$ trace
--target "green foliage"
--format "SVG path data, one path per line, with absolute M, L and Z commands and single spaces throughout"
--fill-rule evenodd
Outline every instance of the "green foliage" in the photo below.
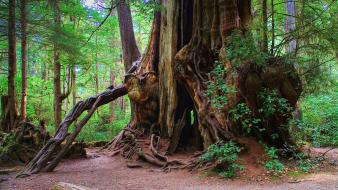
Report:
M 236 30 L 232 32 L 232 33 L 227 39 L 226 58 L 233 63 L 235 67 L 242 65 L 240 64 L 251 62 L 261 66 L 266 62 L 267 55 L 263 52 L 259 50 L 256 45 L 252 35 L 249 31 L 243 35 L 241 31 L 237 30 Z
M 28 18 L 29 32 L 27 41 L 29 45 L 28 50 L 27 121 L 37 124 L 42 120 L 46 122 L 47 129 L 51 134 L 55 133 L 53 103 L 54 96 L 53 87 L 53 49 L 55 44 L 59 47 L 60 53 L 62 92 L 67 91 L 67 84 L 70 83 L 68 70 L 75 64 L 76 76 L 76 102 L 83 100 L 96 94 L 96 83 L 94 79 L 96 74 L 98 78 L 98 92 L 104 91 L 111 84 L 109 80 L 111 76 L 115 78 L 114 85 L 122 83 L 124 75 L 124 67 L 120 60 L 122 52 L 120 39 L 118 19 L 117 14 L 111 14 L 104 24 L 94 33 L 91 39 L 87 42 L 89 37 L 102 21 L 108 11 L 97 5 L 97 3 L 105 7 L 110 7 L 112 1 L 91 1 L 88 7 L 85 1 L 70 0 L 59 2 L 61 21 L 60 25 L 54 25 L 53 1 L 36 1 L 28 3 Z M 129 100 L 124 98 L 123 109 L 121 109 L 122 104 L 115 103 L 114 112 L 107 106 L 99 107 L 99 114 L 95 114 L 82 130 L 77 139 L 86 141 L 103 140 L 111 140 L 127 123 L 130 117 L 129 106 Z M 148 3 L 138 0 L 130 0 L 136 39 L 141 52 L 146 48 L 149 37 L 154 8 L 159 8 L 152 0 Z M 21 69 L 20 32 L 18 29 L 17 48 L 17 72 L 15 80 L 18 105 L 20 110 L 21 92 Z M 0 53 L 0 95 L 7 95 L 7 57 L 4 53 Z M 63 116 L 73 107 L 72 93 L 62 103 Z M 4 40 L 0 41 L 0 52 L 6 52 L 9 44 L 3 35 Z M 6 3 L 0 2 L 0 9 L 8 11 Z M 113 112 L 115 116 L 109 125 L 107 120 Z M 16 23 L 20 23 L 20 18 L 18 14 Z M 5 23 L 7 18 L 2 18 Z M 17 9 L 19 10 L 19 3 Z
M 224 78 L 226 75 L 226 69 L 225 69 L 223 64 L 217 61 L 216 60 L 214 69 L 211 72 L 210 76 L 213 80 L 209 81 L 208 82 L 207 90 L 205 95 L 211 98 L 211 106 L 216 109 L 220 109 L 224 107 L 227 104 L 228 100 L 227 96 L 231 93 L 232 93 L 236 92 L 226 84 L 226 80 Z
M 266 153 L 270 159 L 269 161 L 264 164 L 264 166 L 267 170 L 272 171 L 274 175 L 279 175 L 284 169 L 284 164 L 279 161 L 277 153 L 277 149 L 276 149 L 273 147 L 269 147 L 265 146 L 265 149 Z
M 91 119 L 78 136 L 76 140 L 81 141 L 89 142 L 96 141 L 111 141 L 128 123 L 130 119 L 130 113 L 125 113 L 120 109 L 116 109 L 115 113 L 114 114 L 116 118 L 110 123 L 105 122 L 101 118 L 95 117 Z M 103 111 L 101 108 L 100 113 L 101 117 L 103 117 L 108 118 L 110 115 L 109 110 L 104 110 L 107 112 L 105 113 L 101 112 Z
M 15 133 L 9 133 L 4 136 L 2 141 L 0 141 L 0 157 L 5 154 L 7 154 L 14 145 L 17 144 L 16 141 L 15 137 Z
M 227 178 L 231 178 L 236 177 L 236 174 L 238 170 L 243 170 L 245 169 L 244 166 L 241 165 L 236 163 L 233 163 L 229 165 L 225 171 L 218 172 L 220 173 L 218 174 L 222 177 Z
M 258 118 L 254 118 L 252 115 L 252 113 L 248 106 L 244 103 L 239 103 L 233 108 L 229 111 L 230 119 L 231 120 L 235 122 L 239 122 L 241 125 L 241 126 L 245 131 L 248 135 L 250 133 L 253 127 L 257 127 L 258 129 L 258 124 L 262 121 Z
M 311 142 L 312 145 L 317 147 L 322 146 L 327 146 L 338 147 L 338 132 L 337 128 L 338 118 L 338 91 L 331 91 L 324 94 L 311 95 L 307 96 L 302 99 L 300 109 L 302 118 L 291 123 L 296 126 L 299 130 L 295 134 L 296 139 L 301 142 L 306 141 Z
M 200 161 L 204 162 L 208 162 L 215 161 L 220 165 L 222 164 L 226 164 L 227 166 L 226 170 L 225 171 L 221 170 L 219 171 L 219 175 L 226 178 L 231 178 L 236 176 L 236 172 L 239 170 L 243 170 L 245 168 L 239 164 L 235 163 L 238 159 L 238 154 L 241 150 L 234 142 L 230 141 L 226 143 L 220 142 L 217 144 L 213 144 L 209 146 L 207 151 L 200 157 Z
M 284 116 L 289 116 L 291 112 L 293 109 L 292 108 L 286 99 L 282 98 L 278 95 L 277 90 L 271 90 L 265 89 L 259 93 L 258 96 L 262 102 L 262 107 L 258 110 L 265 118 L 270 117 L 276 114 L 280 114 Z
M 318 169 L 318 164 L 317 160 L 314 160 L 307 156 L 302 152 L 294 154 L 294 157 L 297 163 L 298 168 L 303 172 L 308 173 L 309 173 Z

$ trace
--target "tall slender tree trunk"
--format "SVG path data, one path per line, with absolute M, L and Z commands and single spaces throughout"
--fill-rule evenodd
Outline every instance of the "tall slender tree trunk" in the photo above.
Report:
M 62 105 L 61 90 L 61 72 L 60 55 L 59 48 L 57 44 L 55 42 L 54 47 L 53 53 L 54 69 L 54 118 L 55 128 L 57 129 L 61 122 Z M 57 34 L 60 29 L 61 21 L 61 17 L 59 8 L 59 4 L 58 0 L 55 0 L 54 5 L 54 23 L 56 27 L 56 30 Z
M 274 0 L 271 0 L 271 35 L 272 33 L 271 42 L 271 48 L 270 52 L 272 52 L 269 54 L 274 55 L 275 41 L 275 15 Z
M 127 4 L 125 0 L 120 0 L 120 1 L 117 7 L 118 16 L 120 33 L 121 39 L 123 61 L 124 65 L 125 73 L 130 69 L 133 63 L 134 62 L 138 60 L 141 56 L 140 52 L 137 45 L 134 33 L 131 12 L 129 5 Z M 136 104 L 130 101 L 131 109 L 131 119 L 130 123 L 136 122 L 137 112 L 136 114 L 137 107 L 136 109 Z
M 96 34 L 95 39 L 96 50 L 95 57 L 95 78 L 94 76 L 95 80 L 95 94 L 98 95 L 99 91 L 99 80 L 98 71 L 99 73 L 98 69 L 99 71 L 98 58 L 98 39 Z M 98 108 L 96 112 L 99 117 L 100 112 L 99 114 L 99 110 Z
M 117 8 L 118 15 L 119 25 L 121 40 L 123 55 L 123 59 L 126 73 L 132 65 L 133 62 L 140 58 L 141 55 L 136 42 L 133 28 L 133 24 L 132 20 L 131 11 L 128 4 L 124 1 L 126 0 L 121 0 L 118 5 Z
M 22 88 L 21 107 L 21 116 L 22 120 L 26 120 L 26 116 L 27 96 L 27 65 L 28 57 L 27 52 L 28 54 L 27 39 L 27 0 L 21 0 L 21 31 L 22 37 L 21 44 L 22 68 Z
M 47 81 L 48 69 L 46 61 L 43 61 L 41 67 L 41 78 L 43 81 Z M 42 50 L 45 51 L 47 50 L 47 48 L 45 45 Z
M 14 0 L 10 0 L 9 3 L 9 10 L 8 31 L 8 43 L 9 47 L 8 52 L 8 93 L 9 117 L 9 121 L 8 130 L 15 128 L 18 112 L 17 114 L 16 95 L 15 83 L 16 67 L 16 22 L 15 11 L 16 1 Z
M 118 100 L 119 107 L 120 107 L 123 112 L 125 112 L 127 108 L 126 109 L 126 105 L 124 97 L 120 97 Z M 123 65 L 122 55 L 120 55 L 120 58 L 118 63 L 122 65 Z
M 72 80 L 71 84 L 72 82 L 72 104 L 73 108 L 75 106 L 77 102 L 77 98 L 76 95 L 77 97 L 76 82 L 76 66 L 74 63 L 72 66 L 71 80 Z M 74 123 L 75 126 L 77 124 L 77 120 L 75 120 Z
M 72 78 L 71 76 L 72 84 L 72 101 L 73 107 L 76 103 L 76 65 L 72 65 Z
M 96 42 L 96 47 L 95 62 L 95 92 L 97 96 L 99 90 L 99 88 L 98 90 L 99 86 L 99 82 L 98 71 L 98 46 L 97 48 L 98 43 L 97 34 L 96 36 L 95 40 L 96 38 L 95 44 Z
M 110 114 L 109 121 L 112 122 L 114 120 L 115 116 L 114 112 L 115 102 L 111 102 L 109 105 Z M 110 79 L 110 86 L 115 86 L 115 77 L 112 66 L 108 67 L 110 68 L 109 70 L 110 72 L 109 71 Z
M 267 36 L 268 27 L 267 10 L 267 0 L 261 0 L 262 10 L 262 26 L 263 24 L 262 31 L 262 51 L 266 52 L 267 54 L 268 50 L 268 34 Z
M 293 0 L 289 0 L 291 1 L 286 1 L 285 5 L 286 7 L 286 11 L 287 15 L 285 19 L 285 27 L 284 25 L 285 33 L 290 37 L 288 45 L 286 47 L 286 52 L 289 53 L 295 52 L 297 45 L 297 41 L 294 39 L 293 38 L 291 32 L 296 29 L 296 25 L 295 10 L 295 1 Z

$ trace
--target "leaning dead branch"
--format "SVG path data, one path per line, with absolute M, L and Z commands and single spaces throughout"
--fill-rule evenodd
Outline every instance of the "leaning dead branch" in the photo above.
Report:
M 49 140 L 46 144 L 17 177 L 24 177 L 42 171 L 52 171 L 57 165 L 69 149 L 70 146 L 75 139 L 77 135 L 88 121 L 97 108 L 102 105 L 106 104 L 128 93 L 125 85 L 120 85 L 113 89 L 108 89 L 104 92 L 93 97 L 88 98 L 87 100 L 78 102 L 74 107 L 67 115 L 63 121 L 60 125 L 54 137 Z M 89 110 L 88 114 L 75 126 L 75 130 L 69 135 L 68 130 L 71 124 L 80 117 L 80 116 L 85 110 Z M 62 148 L 60 152 L 58 152 L 56 156 L 57 148 L 67 137 L 67 142 Z

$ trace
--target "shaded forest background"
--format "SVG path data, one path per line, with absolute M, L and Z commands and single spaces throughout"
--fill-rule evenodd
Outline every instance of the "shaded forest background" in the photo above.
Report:
M 119 25 L 116 9 L 110 9 L 111 1 L 99 0 L 69 1 L 27 1 L 27 83 L 26 120 L 37 125 L 44 123 L 51 134 L 55 132 L 55 123 L 60 122 L 55 120 L 55 75 L 60 74 L 60 82 L 61 110 L 62 118 L 76 102 L 98 93 L 111 86 L 121 83 L 125 73 L 123 64 Z M 251 29 L 255 43 L 254 47 L 243 46 L 239 54 L 249 59 L 255 49 L 259 48 L 271 55 L 285 57 L 294 64 L 302 80 L 303 86 L 303 92 L 293 119 L 289 123 L 295 139 L 300 143 L 309 143 L 314 146 L 338 146 L 338 132 L 336 128 L 338 121 L 338 90 L 337 86 L 338 34 L 338 6 L 337 1 L 323 0 L 307 0 L 293 1 L 271 0 L 253 1 L 252 8 L 253 19 Z M 109 141 L 130 121 L 130 104 L 127 96 L 98 109 L 76 140 L 89 142 L 102 140 Z M 151 1 L 130 1 L 135 37 L 141 53 L 145 50 L 149 39 L 154 9 L 162 9 L 154 6 Z M 8 14 L 9 1 L 0 1 L 0 63 L 0 96 L 8 95 L 8 76 L 10 70 L 8 66 Z M 21 63 L 23 58 L 22 43 L 23 36 L 20 10 L 23 1 L 17 1 L 15 17 L 17 42 L 16 51 L 15 97 L 17 102 L 18 112 L 22 113 L 23 81 L 21 73 L 24 70 Z M 59 53 L 60 72 L 56 74 L 54 46 L 58 47 Z M 59 24 L 54 24 L 56 12 L 59 17 Z M 107 14 L 109 15 L 103 25 L 101 25 Z M 1 114 L 5 114 L 3 108 Z

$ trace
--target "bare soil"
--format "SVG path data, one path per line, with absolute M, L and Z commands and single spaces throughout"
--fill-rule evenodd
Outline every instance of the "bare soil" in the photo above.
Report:
M 338 190 L 338 170 L 337 165 L 333 166 L 328 171 L 305 175 L 277 178 L 272 178 L 263 174 L 258 166 L 251 171 L 260 171 L 258 176 L 251 172 L 250 175 L 242 175 L 238 178 L 230 180 L 223 179 L 217 176 L 205 172 L 191 173 L 185 170 L 174 170 L 168 173 L 165 173 L 152 166 L 143 163 L 141 168 L 128 168 L 124 159 L 119 156 L 112 157 L 107 154 L 101 153 L 97 153 L 95 149 L 88 149 L 88 158 L 84 159 L 66 160 L 59 164 L 55 171 L 50 173 L 43 173 L 20 179 L 14 179 L 15 173 L 8 175 L 0 175 L 0 189 L 9 190 L 9 189 L 22 190 L 39 190 L 50 189 L 56 182 L 65 182 L 89 187 L 99 189 L 117 189 L 121 190 L 126 189 L 184 189 L 229 189 L 233 190 L 240 189 L 248 190 L 259 189 L 278 189 L 316 190 L 320 189 L 325 190 Z M 337 149 L 332 152 L 326 153 L 332 158 L 337 158 Z M 326 150 L 319 149 L 313 151 L 321 152 Z M 255 160 L 255 158 L 247 157 L 248 160 Z M 1 179 L 6 180 L 1 183 Z

